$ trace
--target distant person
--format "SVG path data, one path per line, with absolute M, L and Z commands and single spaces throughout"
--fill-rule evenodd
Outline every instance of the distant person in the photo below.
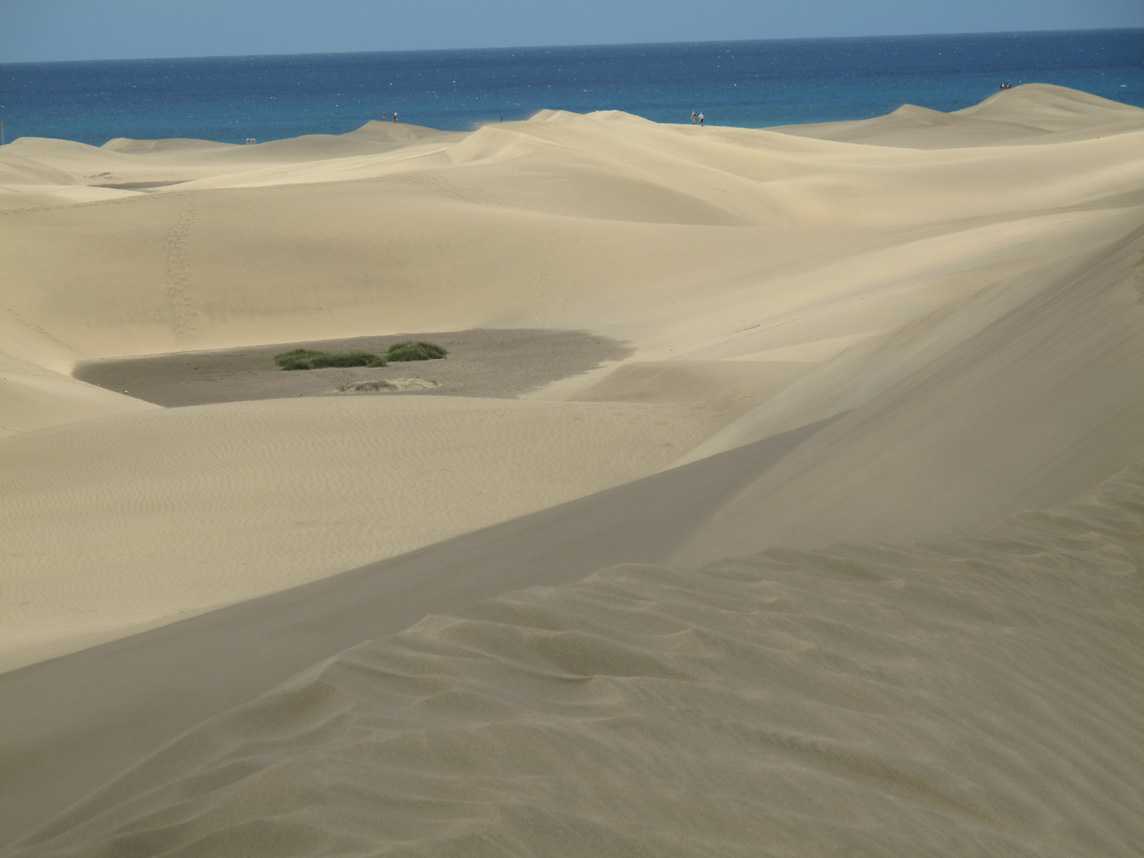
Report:
M 383 111 L 382 116 L 382 121 L 385 121 L 387 117 L 387 112 Z
M 696 111 L 693 110 L 691 116 L 691 120 L 693 125 L 697 124 L 697 115 Z
M 396 123 L 399 121 L 398 114 L 399 113 L 395 112 L 393 114 L 393 122 Z
M 698 121 L 700 126 L 704 126 L 705 118 L 703 113 L 699 113 L 698 116 Z

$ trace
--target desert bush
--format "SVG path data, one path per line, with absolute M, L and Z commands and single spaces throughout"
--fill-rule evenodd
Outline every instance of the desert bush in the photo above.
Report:
M 386 359 L 375 354 L 359 351 L 340 353 L 332 353 L 303 349 L 296 349 L 275 356 L 275 363 L 284 370 L 307 370 L 334 367 L 382 367 L 386 365 Z
M 420 341 L 416 342 L 408 341 L 390 345 L 384 358 L 391 362 L 406 361 L 414 361 L 442 359 L 448 354 L 447 350 L 435 344 Z

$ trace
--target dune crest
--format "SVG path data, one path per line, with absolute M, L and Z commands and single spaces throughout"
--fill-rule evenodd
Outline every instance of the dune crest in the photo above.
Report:
M 783 133 L 816 138 L 906 148 L 956 148 L 990 145 L 1060 142 L 1073 132 L 1088 140 L 1098 128 L 1105 134 L 1118 133 L 1138 127 L 1141 109 L 1063 87 L 1045 84 L 1026 84 L 997 92 L 981 103 L 948 114 L 922 107 L 907 104 L 885 116 L 854 122 L 837 122 L 782 128 Z M 938 127 L 946 129 L 941 135 L 927 130 Z

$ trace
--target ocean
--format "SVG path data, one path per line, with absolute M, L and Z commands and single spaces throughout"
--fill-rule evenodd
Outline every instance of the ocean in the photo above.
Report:
M 753 127 L 869 118 L 890 112 L 906 102 L 946 112 L 977 104 L 1005 83 L 1052 82 L 1144 108 L 1144 29 L 1050 32 L 367 53 L 0 64 L 0 119 L 7 142 L 23 136 L 62 138 L 100 146 L 111 138 L 196 138 L 227 142 L 262 141 L 319 133 L 338 134 L 354 130 L 369 120 L 399 113 L 401 121 L 444 130 L 470 130 L 484 123 L 525 118 L 544 108 L 574 111 L 621 110 L 659 122 L 689 122 L 692 109 L 705 113 L 708 124 Z

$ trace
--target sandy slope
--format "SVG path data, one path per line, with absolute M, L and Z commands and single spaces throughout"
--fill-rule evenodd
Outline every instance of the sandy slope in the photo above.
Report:
M 7 673 L 5 832 L 26 833 L 141 759 L 141 768 L 37 834 L 27 853 L 110 854 L 127 847 L 145 854 L 351 854 L 391 841 L 396 854 L 573 853 L 587 841 L 615 854 L 835 853 L 856 843 L 873 854 L 1128 854 L 1141 833 L 1129 806 L 1138 789 L 1141 544 L 1140 462 L 1144 460 L 1144 111 L 1056 87 L 1023 86 L 950 116 L 908 106 L 882 119 L 778 131 L 661 126 L 615 112 L 582 116 L 555 112 L 462 135 L 374 123 L 351 135 L 236 147 L 192 141 L 115 141 L 104 148 L 22 139 L 0 151 L 0 437 L 5 657 L 9 666 L 119 636 L 120 641 Z M 76 361 L 472 327 L 587 331 L 628 345 L 630 355 L 512 401 L 443 396 L 302 397 L 164 409 L 69 377 Z M 232 606 L 129 638 L 122 635 L 229 602 Z M 149 759 L 162 744 L 213 714 L 219 717 Z M 441 610 L 462 613 L 385 638 Z
M 576 585 L 515 591 L 451 616 L 430 616 L 403 633 L 346 650 L 247 705 L 209 720 L 40 831 L 9 855 L 218 854 L 266 855 L 732 855 L 933 854 L 995 856 L 1134 855 L 1143 829 L 1138 811 L 1144 759 L 1141 567 L 1144 557 L 1144 513 L 1144 473 L 1138 467 L 1108 480 L 1084 502 L 1015 519 L 992 531 L 903 548 L 871 545 L 802 552 L 779 550 L 692 570 L 646 565 L 609 566 Z
M 160 410 L 63 426 L 10 438 L 0 451 L 1 539 L 11 564 L 0 588 L 0 646 L 10 667 L 75 649 L 134 630 L 327 576 L 643 476 L 665 466 L 711 430 L 712 416 L 688 407 L 619 403 L 584 404 L 414 397 L 396 399 L 311 397 Z

